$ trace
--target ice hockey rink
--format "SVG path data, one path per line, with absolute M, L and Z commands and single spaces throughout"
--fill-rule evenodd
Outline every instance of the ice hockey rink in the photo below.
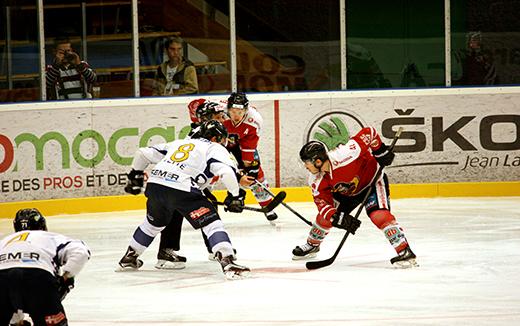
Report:
M 187 267 L 182 270 L 158 270 L 154 268 L 158 238 L 143 255 L 144 267 L 136 272 L 114 272 L 117 262 L 124 253 L 134 229 L 144 219 L 144 211 L 134 211 L 47 217 L 50 230 L 84 240 L 91 248 L 92 258 L 76 280 L 76 287 L 64 301 L 70 325 L 456 325 L 520 325 L 520 197 L 464 198 L 402 199 L 393 201 L 393 211 L 404 229 L 421 267 L 405 270 L 393 269 L 388 261 L 395 254 L 381 232 L 362 214 L 362 226 L 354 236 L 349 237 L 338 258 L 330 267 L 308 272 L 302 261 L 291 261 L 291 249 L 305 241 L 309 228 L 283 206 L 276 209 L 280 217 L 277 227 L 270 226 L 263 215 L 255 212 L 239 214 L 224 213 L 222 217 L 238 255 L 238 263 L 251 267 L 252 273 L 248 279 L 232 281 L 225 280 L 218 263 L 209 261 L 199 231 L 192 230 L 188 223 L 184 224 L 180 253 L 188 257 Z M 331 256 L 344 233 L 335 228 L 325 241 L 317 258 L 324 259 Z M 308 219 L 313 219 L 316 210 L 312 203 L 288 203 Z M 0 223 L 1 237 L 12 231 L 11 220 L 2 219 Z

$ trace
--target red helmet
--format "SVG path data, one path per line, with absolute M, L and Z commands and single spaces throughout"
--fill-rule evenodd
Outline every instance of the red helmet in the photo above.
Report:
M 199 123 L 201 122 L 197 116 L 196 112 L 198 107 L 206 102 L 206 99 L 205 99 L 202 98 L 191 101 L 188 105 L 188 107 L 191 121 L 194 123 Z

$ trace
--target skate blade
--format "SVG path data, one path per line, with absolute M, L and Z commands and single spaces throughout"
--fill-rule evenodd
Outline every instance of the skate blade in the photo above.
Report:
M 237 280 L 244 279 L 250 277 L 250 271 L 226 271 L 228 272 L 224 272 L 225 278 L 228 280 Z
M 155 268 L 158 269 L 173 270 L 184 269 L 186 266 L 185 262 L 177 262 L 163 261 L 159 261 L 155 264 Z
M 298 261 L 301 260 L 307 260 L 313 258 L 315 258 L 317 255 L 317 253 L 312 253 L 310 254 L 309 254 L 305 256 L 297 256 L 293 255 L 292 260 Z
M 137 267 L 129 266 L 131 265 L 123 266 L 119 263 L 118 264 L 116 270 L 115 268 L 115 272 L 123 272 L 132 271 L 136 271 L 143 266 L 144 262 L 142 260 L 138 259 L 137 262 L 138 262 L 138 266 Z
M 131 266 L 123 267 L 119 265 L 118 265 L 114 271 L 117 272 L 133 272 L 138 271 L 139 268 L 129 267 Z
M 396 263 L 392 264 L 396 269 L 406 269 L 415 267 L 419 267 L 419 266 L 416 261 L 416 259 L 409 259 L 409 260 L 394 262 Z

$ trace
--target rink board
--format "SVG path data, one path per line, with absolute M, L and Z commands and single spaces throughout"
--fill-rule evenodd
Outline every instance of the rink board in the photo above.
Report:
M 106 196 L 79 198 L 70 198 L 4 203 L 0 203 L 0 218 L 12 218 L 20 208 L 38 207 L 44 215 L 75 214 L 134 210 L 142 210 L 146 205 L 146 198 L 142 195 L 134 196 L 122 195 L 120 196 Z M 391 185 L 391 199 L 408 198 L 455 197 L 497 197 L 520 196 L 520 182 L 482 182 L 480 183 L 453 183 L 431 184 L 418 184 L 414 185 L 400 184 Z M 308 187 L 291 187 L 282 189 L 288 193 L 285 202 L 309 202 L 313 199 Z M 246 204 L 251 205 L 256 204 L 250 191 L 247 189 Z M 219 190 L 214 192 L 219 200 L 223 201 L 226 195 L 225 191 Z M 282 188 L 273 188 L 273 192 L 277 193 Z
M 392 184 L 420 184 L 407 193 L 414 195 L 416 189 L 427 189 L 435 184 L 444 189 L 451 189 L 445 183 L 512 182 L 520 180 L 520 87 L 486 88 L 337 92 L 250 94 L 250 101 L 262 115 L 264 122 L 259 149 L 262 165 L 270 184 L 275 187 L 305 187 L 307 174 L 298 158 L 299 148 L 310 139 L 320 139 L 332 148 L 364 126 L 374 126 L 384 141 L 388 143 L 399 126 L 405 130 L 395 148 L 397 155 L 393 165 L 386 170 Z M 136 148 L 185 137 L 190 125 L 186 104 L 196 97 L 158 98 L 32 103 L 0 105 L 0 191 L 3 203 L 64 198 L 77 198 L 124 195 L 123 188 Z M 451 190 L 471 197 L 473 186 L 457 190 L 458 186 Z M 211 96 L 210 100 L 224 100 L 226 96 Z

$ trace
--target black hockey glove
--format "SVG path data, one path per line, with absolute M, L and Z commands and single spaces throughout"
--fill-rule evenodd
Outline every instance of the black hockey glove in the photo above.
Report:
M 244 167 L 244 171 L 245 175 L 250 176 L 256 179 L 258 178 L 259 171 L 260 167 L 260 162 L 256 160 L 255 160 L 253 161 L 252 161 L 250 166 Z
M 144 182 L 144 171 L 136 170 L 132 169 L 128 175 L 127 174 L 128 180 L 128 182 L 124 189 L 125 191 L 126 192 L 133 195 L 137 195 L 142 192 L 141 191 L 142 186 L 143 188 Z
M 395 155 L 392 151 L 389 150 L 388 146 L 383 143 L 378 150 L 374 151 L 373 150 L 373 155 L 378 163 L 379 163 L 379 165 L 383 167 L 391 165 L 394 159 Z
M 60 301 L 63 301 L 67 295 L 74 287 L 74 278 L 70 277 L 66 279 L 62 276 L 61 275 L 58 279 L 58 292 L 60 297 Z
M 355 231 L 360 227 L 361 223 L 361 221 L 348 214 L 336 212 L 331 218 L 331 222 L 333 226 L 347 231 L 352 234 L 355 234 Z
M 243 193 L 239 193 L 239 195 L 238 196 L 234 196 L 230 193 L 228 192 L 227 196 L 224 201 L 226 211 L 238 213 L 242 212 L 244 207 L 244 197 Z

